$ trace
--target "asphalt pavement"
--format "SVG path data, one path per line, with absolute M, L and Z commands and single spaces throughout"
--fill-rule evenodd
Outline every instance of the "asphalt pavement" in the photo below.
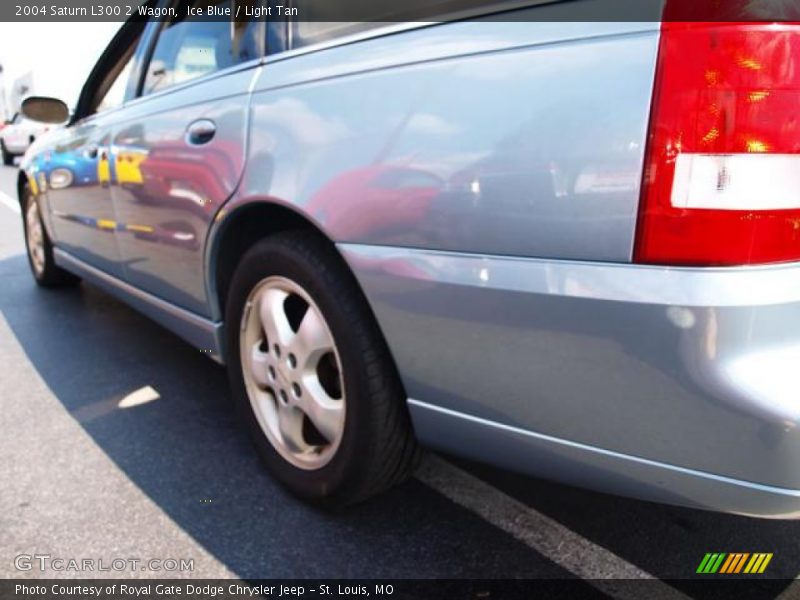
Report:
M 706 552 L 769 552 L 775 554 L 764 577 L 747 580 L 756 589 L 769 578 L 796 578 L 800 572 L 800 522 L 769 521 L 660 505 L 604 495 L 518 475 L 448 457 L 430 456 L 413 480 L 371 501 L 334 514 L 310 508 L 284 492 L 264 471 L 238 423 L 229 400 L 224 369 L 192 347 L 127 306 L 87 284 L 68 290 L 43 290 L 34 285 L 25 256 L 20 214 L 14 210 L 16 170 L 4 166 L 0 173 L 0 578 L 43 577 L 38 569 L 19 570 L 15 556 L 41 554 L 69 558 L 193 559 L 192 571 L 103 573 L 103 577 L 378 578 L 580 578 L 597 588 L 596 577 L 650 577 L 668 581 L 663 588 L 686 594 L 692 589 L 679 580 L 692 577 Z M 47 577 L 93 576 L 63 571 L 45 573 Z M 800 597 L 795 583 L 783 592 L 783 597 Z

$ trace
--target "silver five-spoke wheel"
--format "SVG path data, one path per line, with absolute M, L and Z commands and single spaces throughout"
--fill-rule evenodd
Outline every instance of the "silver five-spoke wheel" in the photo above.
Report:
M 372 496 L 409 477 L 420 456 L 406 406 L 406 396 L 388 349 L 366 301 L 346 263 L 330 242 L 312 231 L 294 230 L 271 234 L 254 243 L 238 261 L 230 283 L 226 284 L 225 323 L 225 357 L 234 400 L 260 456 L 277 480 L 299 497 L 328 506 L 343 506 Z
M 28 185 L 23 187 L 21 199 L 25 238 L 28 261 L 35 280 L 38 285 L 51 288 L 74 285 L 80 282 L 79 278 L 55 265 L 53 246 L 44 227 L 37 202 Z
M 41 275 L 44 271 L 45 265 L 45 257 L 44 236 L 41 222 L 36 202 L 30 201 L 27 206 L 25 215 L 26 221 L 27 234 L 26 239 L 28 251 L 33 268 L 37 275 Z
M 320 310 L 305 290 L 296 283 L 284 277 L 274 276 L 265 279 L 255 286 L 247 299 L 241 321 L 240 349 L 245 385 L 250 402 L 259 424 L 270 442 L 282 457 L 297 467 L 308 470 L 318 469 L 326 465 L 336 453 L 344 431 L 346 406 L 340 358 L 332 334 Z

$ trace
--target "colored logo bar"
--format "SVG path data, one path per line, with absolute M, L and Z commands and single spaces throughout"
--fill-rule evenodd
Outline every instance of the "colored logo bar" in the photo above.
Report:
M 773 556 L 773 553 L 706 553 L 696 571 L 699 574 L 759 574 L 764 573 Z

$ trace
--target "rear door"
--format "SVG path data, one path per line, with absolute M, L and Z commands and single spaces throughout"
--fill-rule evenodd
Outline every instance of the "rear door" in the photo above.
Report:
M 119 244 L 125 267 L 125 279 L 137 287 L 198 314 L 208 315 L 203 252 L 208 230 L 219 208 L 233 194 L 244 166 L 250 84 L 263 53 L 263 23 L 229 18 L 187 18 L 189 8 L 202 8 L 205 15 L 213 4 L 216 15 L 227 12 L 235 16 L 238 0 L 185 0 L 174 3 L 178 17 L 158 26 L 137 92 L 138 98 L 126 106 L 113 128 L 110 151 L 111 197 L 120 223 Z

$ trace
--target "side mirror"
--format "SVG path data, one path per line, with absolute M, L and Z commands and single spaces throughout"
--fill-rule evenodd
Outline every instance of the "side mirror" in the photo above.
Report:
M 26 98 L 22 103 L 21 108 L 22 114 L 27 118 L 38 122 L 50 124 L 61 124 L 67 121 L 69 117 L 69 110 L 66 104 L 62 101 L 55 98 L 34 96 Z

